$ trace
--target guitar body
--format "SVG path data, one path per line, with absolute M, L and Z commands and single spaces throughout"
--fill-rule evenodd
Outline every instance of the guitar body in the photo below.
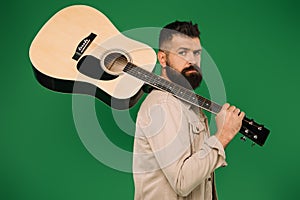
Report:
M 79 93 L 92 95 L 103 101 L 112 107 L 118 109 L 125 109 L 134 105 L 142 94 L 142 88 L 144 82 L 121 71 L 128 61 L 150 72 L 154 69 L 156 62 L 156 55 L 153 49 L 144 44 L 126 37 L 119 32 L 109 20 L 106 16 L 94 8 L 82 5 L 78 5 L 65 8 L 57 13 L 43 26 L 34 39 L 30 47 L 29 54 L 37 80 L 44 86 L 49 89 L 60 92 L 71 93 Z

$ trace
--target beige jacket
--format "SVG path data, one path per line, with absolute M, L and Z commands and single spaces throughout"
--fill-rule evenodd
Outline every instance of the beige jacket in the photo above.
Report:
M 207 119 L 201 111 L 196 107 L 190 105 L 172 96 L 171 94 L 157 90 L 153 90 L 147 97 L 140 108 L 137 119 L 134 146 L 133 166 L 135 190 L 135 200 L 170 200 L 187 199 L 208 200 L 217 199 L 215 188 L 213 173 L 216 168 L 227 165 L 225 161 L 225 153 L 221 144 L 215 136 L 210 136 L 207 124 Z

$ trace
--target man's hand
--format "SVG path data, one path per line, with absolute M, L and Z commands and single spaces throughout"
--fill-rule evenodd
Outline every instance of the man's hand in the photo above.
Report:
M 216 115 L 216 119 L 217 131 L 215 135 L 219 140 L 223 146 L 225 148 L 238 132 L 240 129 L 242 125 L 242 121 L 245 115 L 245 113 L 244 112 L 240 112 L 240 109 L 236 108 L 235 106 L 231 106 L 227 103 L 225 104 L 224 104 L 220 112 Z

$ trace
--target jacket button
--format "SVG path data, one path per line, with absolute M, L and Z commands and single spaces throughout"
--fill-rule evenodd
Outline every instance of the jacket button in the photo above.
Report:
M 211 178 L 209 176 L 208 181 L 211 181 Z

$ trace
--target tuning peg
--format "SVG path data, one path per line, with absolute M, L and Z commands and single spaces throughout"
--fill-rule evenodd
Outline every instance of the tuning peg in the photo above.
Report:
M 244 136 L 243 135 L 240 139 L 245 142 L 246 141 L 246 137 Z
M 250 119 L 249 124 L 252 125 L 253 125 L 254 120 L 252 119 Z

